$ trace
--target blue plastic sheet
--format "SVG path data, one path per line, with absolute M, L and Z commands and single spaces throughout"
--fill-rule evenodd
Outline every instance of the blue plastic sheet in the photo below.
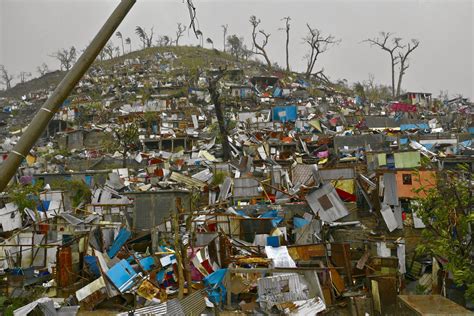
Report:
M 145 271 L 149 271 L 153 269 L 156 265 L 154 258 L 151 256 L 144 258 L 139 260 L 140 264 Z
M 274 89 L 273 96 L 274 97 L 280 97 L 282 96 L 282 92 L 283 92 L 281 88 L 277 87 Z
M 47 211 L 49 207 L 51 201 L 45 200 L 44 200 L 37 206 L 37 210 L 40 211 Z
M 203 280 L 205 287 L 206 285 L 209 300 L 214 303 L 219 304 L 223 299 L 226 295 L 226 289 L 222 283 L 225 276 L 227 272 L 227 269 L 220 269 L 208 275 Z
M 273 121 L 280 121 L 285 122 L 292 121 L 296 121 L 297 117 L 297 107 L 295 106 L 282 106 L 280 107 L 274 107 L 272 111 L 273 115 L 272 114 Z
M 109 257 L 110 258 L 114 258 L 120 249 L 130 237 L 132 233 L 125 228 L 121 228 L 117 237 L 107 253 Z
M 267 239 L 267 243 L 265 243 L 269 246 L 275 247 L 279 247 L 280 245 L 279 237 L 277 236 L 268 236 Z
M 402 124 L 400 125 L 400 129 L 401 131 L 417 129 L 425 130 L 429 129 L 429 125 L 425 123 L 419 123 L 415 124 Z
M 297 217 L 294 217 L 293 219 L 293 223 L 295 228 L 300 228 L 310 223 L 309 222 L 309 221 L 305 219 Z
M 283 217 L 278 216 L 278 211 L 276 210 L 271 210 L 259 216 L 259 218 L 272 218 L 272 224 L 275 228 L 283 219 Z
M 122 293 L 128 289 L 134 284 L 134 280 L 139 276 L 129 263 L 124 259 L 122 260 L 109 269 L 106 273 L 108 277 L 112 282 Z

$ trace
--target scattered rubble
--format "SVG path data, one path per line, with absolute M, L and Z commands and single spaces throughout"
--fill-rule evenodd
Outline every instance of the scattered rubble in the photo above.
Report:
M 197 76 L 181 65 L 179 53 L 162 49 L 149 57 L 124 58 L 112 66 L 96 65 L 87 73 L 50 124 L 42 139 L 26 158 L 16 178 L 18 192 L 36 186 L 37 192 L 2 195 L 0 204 L 0 257 L 4 297 L 31 296 L 32 301 L 14 310 L 14 315 L 24 315 L 35 309 L 49 315 L 74 315 L 78 311 L 113 310 L 122 315 L 141 314 L 196 315 L 238 310 L 244 313 L 334 315 L 344 310 L 355 315 L 392 314 L 397 307 L 397 294 L 414 294 L 416 284 L 426 293 L 440 294 L 448 285 L 438 283 L 437 272 L 446 268 L 440 258 L 418 258 L 414 252 L 426 223 L 414 211 L 419 188 L 434 186 L 437 172 L 465 163 L 473 168 L 473 104 L 464 99 L 447 101 L 435 107 L 431 94 L 409 92 L 398 101 L 371 104 L 357 96 L 338 91 L 338 86 L 324 86 L 291 73 L 255 73 L 236 63 L 220 81 L 231 160 L 223 161 L 223 148 L 208 85 L 219 64 L 201 68 Z M 8 99 L 1 103 L 9 125 L 21 118 L 11 113 L 45 100 L 50 90 L 29 92 L 22 100 Z M 4 160 L 21 134 L 21 128 L 2 132 L 0 161 Z

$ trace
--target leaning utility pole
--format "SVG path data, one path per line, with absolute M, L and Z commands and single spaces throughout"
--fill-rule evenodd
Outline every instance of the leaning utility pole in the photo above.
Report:
M 16 145 L 9 154 L 7 160 L 2 163 L 0 170 L 0 192 L 4 190 L 23 160 L 40 137 L 60 106 L 64 101 L 85 73 L 114 33 L 121 22 L 137 0 L 122 0 L 102 27 L 77 62 L 66 75 L 37 113 Z

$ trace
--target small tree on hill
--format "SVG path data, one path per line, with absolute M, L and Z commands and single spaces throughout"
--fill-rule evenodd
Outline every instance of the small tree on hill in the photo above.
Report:
M 285 45 L 286 55 L 286 71 L 288 72 L 290 71 L 289 60 L 289 49 L 290 31 L 290 23 L 291 18 L 289 16 L 287 17 L 282 18 L 283 21 L 285 21 L 285 28 L 281 29 L 286 31 L 286 41 Z
M 177 47 L 179 44 L 179 40 L 183 35 L 186 30 L 186 26 L 181 23 L 177 23 L 176 38 L 175 43 Z
M 69 71 L 72 67 L 76 60 L 77 54 L 76 47 L 72 46 L 68 49 L 60 49 L 56 52 L 50 55 L 52 57 L 56 58 L 60 63 L 60 69 L 62 70 Z
M 328 50 L 332 46 L 340 42 L 332 35 L 328 35 L 324 36 L 320 30 L 312 27 L 307 23 L 308 33 L 303 39 L 304 43 L 306 43 L 309 47 L 309 53 L 304 56 L 307 62 L 306 70 L 305 74 L 308 79 L 313 73 L 314 68 L 319 56 Z M 322 75 L 322 70 L 317 73 Z
M 212 48 L 214 48 L 214 44 L 211 38 L 207 38 L 206 41 L 206 43 L 210 44 L 211 46 L 212 44 Z
M 6 89 L 10 89 L 11 87 L 11 83 L 13 79 L 13 76 L 9 74 L 4 65 L 0 65 L 0 83 L 6 86 Z
M 37 67 L 37 71 L 41 77 L 42 76 L 43 76 L 49 72 L 49 69 L 46 63 L 41 63 L 43 64 Z
M 20 83 L 22 83 L 26 82 L 27 79 L 33 75 L 29 72 L 21 71 L 19 75 L 18 76 L 19 80 L 20 78 Z
M 125 44 L 129 45 L 129 53 L 131 53 L 132 49 L 130 36 L 129 38 L 128 36 L 125 40 Z
M 122 51 L 122 55 L 126 54 L 125 53 L 124 46 L 124 40 L 121 32 L 117 31 L 115 35 L 121 40 Z
M 261 22 L 261 20 L 256 18 L 256 16 L 252 15 L 249 20 L 249 21 L 252 26 L 252 38 L 253 44 L 255 48 L 255 54 L 263 56 L 267 64 L 267 68 L 271 68 L 271 62 L 269 58 L 265 47 L 267 46 L 269 38 L 271 34 L 267 33 L 263 30 L 257 30 L 257 28 Z M 260 43 L 258 40 L 258 35 L 264 36 L 263 37 Z
M 221 26 L 223 29 L 223 51 L 226 52 L 226 43 L 228 28 L 228 24 L 224 25 L 221 25 Z
M 149 33 L 146 32 L 145 29 L 139 26 L 137 26 L 135 30 L 135 32 L 139 38 L 142 43 L 143 49 L 148 48 L 149 48 L 152 46 L 153 36 L 154 34 L 153 27 L 151 28 Z
M 123 167 L 127 167 L 127 154 L 132 151 L 139 149 L 139 128 L 137 123 L 132 122 L 130 123 L 124 123 L 113 129 L 113 133 L 115 137 L 116 145 L 119 149 L 119 150 L 122 155 L 123 159 L 123 164 L 122 162 Z
M 249 51 L 244 43 L 244 41 L 243 37 L 239 37 L 235 34 L 227 37 L 227 46 L 228 46 L 230 50 L 230 54 L 235 57 L 238 62 L 240 58 L 246 59 L 250 54 Z

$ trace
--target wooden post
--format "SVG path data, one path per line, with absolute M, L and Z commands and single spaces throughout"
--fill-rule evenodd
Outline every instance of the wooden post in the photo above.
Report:
M 182 299 L 184 295 L 184 283 L 183 262 L 181 254 L 181 250 L 179 230 L 178 216 L 177 212 L 173 212 L 172 216 L 173 220 L 174 240 L 174 246 L 175 254 L 177 262 L 178 274 L 178 283 L 179 287 L 178 298 Z

